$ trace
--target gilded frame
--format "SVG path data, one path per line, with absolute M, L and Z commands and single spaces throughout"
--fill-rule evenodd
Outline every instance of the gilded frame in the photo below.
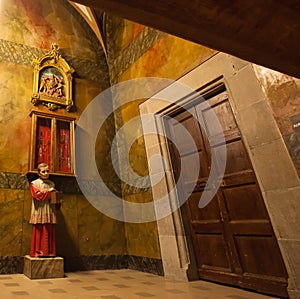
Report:
M 37 105 L 42 104 L 52 111 L 56 110 L 60 108 L 65 108 L 68 112 L 74 104 L 72 97 L 72 75 L 74 70 L 66 61 L 59 53 L 59 49 L 57 45 L 53 44 L 52 46 L 52 50 L 48 52 L 39 58 L 33 60 L 34 69 L 33 88 L 33 94 L 31 100 L 32 104 L 36 106 Z

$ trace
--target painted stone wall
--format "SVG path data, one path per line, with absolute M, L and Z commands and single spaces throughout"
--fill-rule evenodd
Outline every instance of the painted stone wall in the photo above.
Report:
M 110 86 L 107 63 L 104 53 L 96 37 L 80 15 L 66 0 L 39 0 L 35 1 L 25 0 L 2 0 L 0 12 L 0 273 L 12 273 L 21 271 L 22 261 L 22 256 L 29 253 L 31 234 L 31 226 L 28 222 L 31 205 L 31 199 L 26 174 L 28 170 L 31 122 L 29 114 L 32 109 L 49 112 L 46 107 L 32 105 L 30 101 L 33 87 L 33 70 L 32 61 L 49 51 L 52 43 L 58 44 L 63 57 L 75 70 L 73 84 L 73 99 L 76 105 L 69 113 L 62 109 L 57 111 L 57 114 L 73 116 L 77 120 L 88 103 L 103 90 Z M 58 188 L 64 190 L 64 201 L 61 211 L 58 216 L 57 233 L 57 253 L 66 259 L 66 270 L 76 270 L 101 267 L 119 267 L 122 262 L 122 257 L 126 252 L 124 224 L 107 217 L 96 210 L 84 197 L 77 186 L 75 178 L 55 178 Z M 106 126 L 100 135 L 101 142 L 96 145 L 97 159 L 107 166 L 106 159 L 111 141 L 109 136 L 113 135 L 114 126 Z M 120 188 L 120 182 L 109 166 L 102 168 L 102 173 L 106 178 L 107 183 L 114 187 L 116 193 Z
M 261 150 L 255 149 L 254 156 L 258 160 L 257 171 L 261 177 L 266 176 L 263 185 L 266 205 L 269 211 L 270 216 L 273 221 L 273 228 L 276 233 L 278 242 L 280 246 L 289 274 L 289 281 L 288 290 L 290 298 L 300 298 L 300 255 L 298 254 L 300 249 L 300 228 L 299 213 L 300 209 L 299 202 L 300 195 L 299 164 L 299 159 L 300 121 L 299 117 L 300 113 L 300 80 L 272 70 L 259 66 L 253 65 L 255 74 L 264 94 L 267 103 L 266 107 L 273 114 L 275 122 L 277 126 L 267 126 L 265 118 L 266 115 L 264 111 L 256 111 L 255 120 L 260 119 L 264 120 L 264 128 L 256 121 L 255 126 L 264 133 L 264 138 Z M 253 114 L 251 118 L 253 121 Z
M 288 150 L 294 164 L 299 177 L 300 179 L 300 80 L 296 78 L 259 66 L 255 66 L 254 68 L 259 79 L 266 93 L 275 118 Z
M 184 40 L 132 22 L 115 17 L 109 16 L 107 20 L 107 48 L 109 65 L 111 80 L 111 84 L 115 84 L 142 77 L 156 77 L 172 79 L 176 80 L 200 64 L 214 55 L 216 51 L 207 48 Z M 148 163 L 146 157 L 144 139 L 139 135 L 142 135 L 142 127 L 140 122 L 137 122 L 133 132 L 124 133 L 123 139 L 119 141 L 119 161 L 121 170 L 124 176 L 130 177 L 130 171 L 127 166 L 122 164 L 128 157 L 132 170 L 141 177 L 142 186 L 148 186 Z M 150 222 L 146 223 L 125 223 L 127 246 L 128 255 L 148 257 L 154 259 L 161 259 L 158 237 L 157 226 L 155 222 Z M 133 88 L 131 91 L 133 101 L 129 104 L 123 106 L 119 109 L 115 111 L 116 125 L 117 130 L 134 118 L 139 115 L 139 106 L 145 99 L 134 98 L 137 91 Z M 128 201 L 140 203 L 147 202 L 152 200 L 152 195 L 149 188 L 143 188 L 133 187 L 129 184 L 122 182 L 122 189 L 123 199 Z M 135 139 L 132 146 L 128 143 L 131 138 Z M 114 102 L 115 107 L 119 105 L 119 102 Z M 163 86 L 157 86 L 158 89 Z

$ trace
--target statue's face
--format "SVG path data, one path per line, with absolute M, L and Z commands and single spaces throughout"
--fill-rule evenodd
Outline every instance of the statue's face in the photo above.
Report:
M 45 167 L 41 167 L 40 170 L 39 175 L 41 179 L 48 179 L 49 177 L 49 167 L 47 166 Z

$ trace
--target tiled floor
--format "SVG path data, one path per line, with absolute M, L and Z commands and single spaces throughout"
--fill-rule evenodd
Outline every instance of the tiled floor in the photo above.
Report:
M 66 273 L 66 277 L 57 279 L 31 280 L 23 274 L 5 275 L 0 275 L 0 299 L 20 298 L 41 299 L 54 299 L 58 298 L 69 299 L 91 299 L 95 298 L 102 299 L 134 299 L 138 298 L 185 299 L 270 299 L 275 297 L 267 296 L 234 288 L 224 286 L 203 281 L 189 282 L 184 282 L 172 281 L 162 277 L 146 273 L 130 270 L 109 270 L 105 271 L 89 271 L 70 273 Z

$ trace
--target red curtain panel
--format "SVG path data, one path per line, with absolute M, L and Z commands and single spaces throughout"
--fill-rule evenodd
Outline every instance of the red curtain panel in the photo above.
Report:
M 36 146 L 36 160 L 35 158 L 36 163 L 35 167 L 37 168 L 37 165 L 41 163 L 46 163 L 50 165 L 51 155 L 51 146 L 52 148 L 51 139 L 51 120 L 49 119 L 42 118 L 38 118 L 37 125 Z
M 68 122 L 58 121 L 57 124 L 57 139 L 56 160 L 56 168 L 58 171 L 65 172 L 71 172 L 71 154 L 70 133 L 70 126 Z

